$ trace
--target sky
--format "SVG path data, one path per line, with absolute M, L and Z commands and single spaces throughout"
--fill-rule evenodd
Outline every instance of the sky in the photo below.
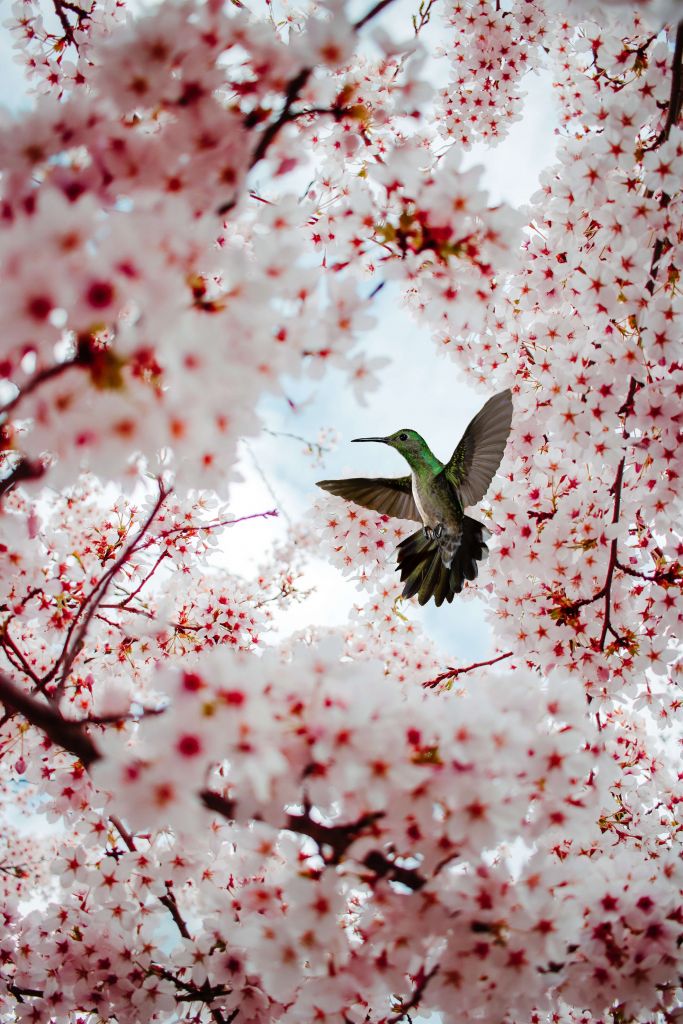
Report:
M 391 363 L 382 371 L 379 387 L 369 395 L 367 405 L 360 406 L 339 372 L 329 371 L 322 381 L 286 381 L 286 391 L 298 404 L 295 412 L 284 399 L 270 398 L 259 407 L 267 430 L 279 434 L 294 434 L 315 441 L 321 429 L 331 428 L 339 434 L 339 444 L 319 466 L 313 466 L 300 441 L 266 432 L 243 447 L 240 468 L 244 481 L 231 489 L 231 507 L 236 517 L 278 506 L 282 519 L 254 520 L 227 532 L 222 550 L 226 566 L 239 573 L 249 574 L 263 561 L 270 544 L 284 535 L 288 522 L 305 516 L 320 493 L 314 485 L 317 479 L 362 475 L 403 475 L 406 466 L 396 452 L 374 445 L 350 446 L 352 437 L 386 434 L 406 425 L 424 435 L 436 455 L 449 458 L 468 422 L 489 395 L 473 390 L 451 359 L 432 342 L 429 331 L 414 320 L 391 284 L 378 294 L 373 304 L 378 324 L 362 338 L 367 355 L 390 357 Z M 509 137 L 495 148 L 479 146 L 464 155 L 464 168 L 482 163 L 492 205 L 503 200 L 519 208 L 537 189 L 539 172 L 554 160 L 556 123 L 550 78 L 542 73 L 526 76 L 527 98 L 522 118 L 513 125 Z M 413 599 L 408 614 L 422 623 L 428 635 L 439 645 L 447 663 L 462 664 L 485 657 L 491 648 L 490 632 L 485 622 L 483 606 L 478 600 L 456 601 L 450 606 L 420 608 Z M 316 560 L 301 586 L 315 586 L 315 594 L 279 618 L 276 637 L 311 624 L 332 625 L 346 623 L 351 606 L 364 600 L 353 581 L 345 578 L 322 558 Z M 30 104 L 20 65 L 15 62 L 7 29 L 0 27 L 0 106 L 15 112 Z M 400 39 L 411 35 L 410 18 L 418 3 L 399 0 L 376 22 Z M 439 22 L 434 16 L 425 36 L 439 39 Z M 9 14 L 9 0 L 0 0 L 0 13 Z M 366 9 L 366 0 L 352 0 L 360 12 Z M 435 79 L 443 66 L 434 64 Z

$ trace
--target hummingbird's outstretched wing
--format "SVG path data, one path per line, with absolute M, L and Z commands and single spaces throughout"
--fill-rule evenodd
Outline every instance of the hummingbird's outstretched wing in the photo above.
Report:
M 422 522 L 412 494 L 411 476 L 398 478 L 355 478 L 336 480 L 327 480 L 316 482 L 318 486 L 332 494 L 354 502 L 361 506 L 389 516 Z
M 507 389 L 491 398 L 473 418 L 449 461 L 443 471 L 449 481 L 457 490 L 464 507 L 472 506 L 483 498 L 501 462 L 510 430 L 513 410 L 511 392 Z

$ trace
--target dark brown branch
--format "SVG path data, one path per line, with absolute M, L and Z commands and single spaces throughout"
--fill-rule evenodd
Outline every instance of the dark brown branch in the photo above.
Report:
M 190 534 L 198 532 L 209 531 L 237 524 L 259 518 L 278 517 L 279 513 L 277 507 L 263 512 L 250 514 L 233 519 L 219 520 L 210 523 L 199 525 L 182 525 L 161 531 L 153 540 L 163 539 L 176 534 Z
M 399 1024 L 400 1021 L 407 1017 L 410 1011 L 418 1007 L 420 1002 L 429 983 L 439 969 L 439 965 L 435 965 L 429 972 L 425 972 L 424 968 L 421 968 L 416 977 L 416 985 L 413 994 L 407 1003 L 402 1003 L 400 1012 L 387 1020 L 387 1024 Z
M 413 891 L 418 891 L 427 883 L 427 879 L 415 869 L 406 868 L 399 865 L 385 856 L 380 850 L 369 852 L 363 861 L 363 865 L 371 871 L 379 878 L 385 878 L 389 881 L 400 883 Z
M 40 479 L 46 473 L 46 465 L 39 460 L 30 460 L 24 457 L 21 457 L 11 472 L 4 478 L 0 482 L 0 499 L 14 487 L 22 482 Z
M 310 67 L 304 67 L 289 81 L 285 90 L 284 101 L 279 114 L 267 126 L 263 131 L 249 161 L 250 170 L 265 157 L 271 145 L 285 124 L 299 117 L 301 112 L 294 112 L 292 108 L 299 98 L 314 69 Z M 357 32 L 377 16 L 384 9 L 391 4 L 394 0 L 380 0 L 360 19 L 354 23 L 353 27 Z M 216 212 L 220 216 L 225 216 L 236 204 L 237 200 L 234 195 L 231 199 L 219 206 Z M 248 128 L 255 127 L 250 114 L 245 119 L 245 126 Z M 325 109 L 325 113 L 331 112 Z
M 680 21 L 677 28 L 674 53 L 672 63 L 672 81 L 666 121 L 664 126 L 651 148 L 656 148 L 669 139 L 671 129 L 678 123 L 683 105 L 683 21 Z
M 603 626 L 599 643 L 600 652 L 604 650 L 608 630 L 617 640 L 621 639 L 611 625 L 611 590 L 613 577 L 616 566 L 618 542 L 616 536 L 611 541 L 610 554 L 606 580 L 603 588 L 604 594 L 604 605 Z M 621 458 L 613 487 L 614 502 L 612 522 L 615 526 L 618 522 L 620 513 L 621 495 L 625 459 Z
M 98 760 L 101 756 L 96 746 L 81 724 L 64 719 L 55 705 L 44 701 L 27 693 L 0 672 L 0 701 L 7 708 L 20 714 L 40 730 L 54 743 L 76 756 L 86 768 Z
M 192 938 L 181 915 L 175 897 L 168 881 L 166 884 L 167 891 L 165 895 L 159 898 L 159 902 L 168 909 L 181 935 L 188 940 Z M 116 815 L 111 815 L 110 820 L 119 833 L 128 849 L 133 853 L 137 849 L 134 838 Z
M 355 22 L 353 27 L 357 31 L 361 30 L 364 26 L 372 20 L 394 1 L 392 0 L 379 0 L 362 18 Z
M 74 35 L 74 30 L 81 27 L 82 22 L 89 19 L 91 15 L 91 11 L 82 9 L 70 0 L 52 0 L 53 7 L 62 27 L 64 41 L 78 48 Z M 69 19 L 67 12 L 71 12 L 75 15 L 76 19 L 73 25 Z
M 215 812 L 230 821 L 235 819 L 236 801 L 230 800 L 211 790 L 204 790 L 199 794 L 202 802 L 207 809 Z
M 14 668 L 22 672 L 37 686 L 40 681 L 38 675 L 32 668 L 22 652 L 9 634 L 10 617 L 0 628 L 0 645 L 4 650 L 6 656 Z
M 557 621 L 565 623 L 576 617 L 579 610 L 596 602 L 604 599 L 603 625 L 599 642 L 599 650 L 604 651 L 608 631 L 620 644 L 623 639 L 615 630 L 611 622 L 611 590 L 614 572 L 617 567 L 617 560 L 618 542 L 615 536 L 611 542 L 607 572 L 605 582 L 601 588 L 592 596 L 564 604 L 556 611 Z M 621 492 L 625 462 L 623 457 L 618 466 L 616 477 L 611 489 L 614 499 L 612 521 L 612 525 L 616 525 L 619 519 L 621 499 Z
M 377 821 L 384 817 L 384 812 L 369 812 L 356 821 L 341 825 L 328 826 L 314 820 L 310 815 L 308 807 L 303 815 L 288 815 L 283 825 L 278 827 L 310 837 L 315 841 L 326 864 L 339 864 L 351 845 L 363 834 L 367 833 Z M 236 811 L 236 801 L 226 798 L 211 790 L 202 790 L 200 797 L 205 807 L 230 821 L 234 820 Z M 331 854 L 325 855 L 325 848 L 330 848 Z
M 662 586 L 667 586 L 680 584 L 683 577 L 683 568 L 679 562 L 672 563 L 665 569 L 660 569 L 651 574 L 648 574 L 623 564 L 618 558 L 615 566 L 624 573 L 651 583 L 655 583 Z
M 222 984 L 212 985 L 206 980 L 199 986 L 183 980 L 179 978 L 169 970 L 157 964 L 152 964 L 150 970 L 155 974 L 171 982 L 183 994 L 175 997 L 178 1003 L 198 1001 L 208 1004 L 231 993 L 232 989 L 227 985 Z M 214 1020 L 226 1023 L 221 1011 L 210 1007 L 210 1012 Z M 237 1014 L 233 1014 L 229 1020 L 234 1020 Z
M 277 118 L 271 122 L 262 134 L 250 160 L 250 169 L 263 159 L 268 149 L 284 125 L 288 121 L 292 106 L 296 101 L 309 79 L 313 69 L 304 67 L 299 72 L 288 84 L 285 94 L 285 98 L 282 110 Z
M 156 559 L 152 567 L 144 578 L 140 582 L 137 587 L 118 603 L 103 604 L 99 604 L 99 608 L 120 609 L 124 609 L 140 592 L 153 576 L 161 563 L 166 558 L 171 556 L 167 550 L 163 550 Z
M 617 414 L 625 419 L 633 413 L 634 409 L 634 400 L 637 393 L 644 385 L 634 377 L 631 377 L 629 381 L 629 387 L 626 399 L 618 411 Z M 624 428 L 624 437 L 628 437 L 630 433 Z
M 464 667 L 450 667 L 445 671 L 432 679 L 426 681 L 422 683 L 422 688 L 434 688 L 442 682 L 449 680 L 456 679 L 461 675 L 469 672 L 477 668 L 489 666 L 513 656 L 513 651 L 508 651 L 489 660 L 471 664 Z
M 167 882 L 167 892 L 164 896 L 159 897 L 159 901 L 168 909 L 181 935 L 186 939 L 191 939 L 192 937 L 181 915 L 174 895 L 171 889 Z
M 372 826 L 384 816 L 384 812 L 369 812 L 356 821 L 342 825 L 327 826 L 312 819 L 308 810 L 304 815 L 289 815 L 283 827 L 287 829 L 312 838 L 317 844 L 326 864 L 336 864 L 340 863 L 350 846 L 362 835 L 372 831 Z M 324 851 L 326 846 L 332 850 L 331 855 L 325 856 Z
M 13 984 L 8 984 L 8 990 L 15 998 L 17 1002 L 24 1003 L 24 996 L 42 998 L 44 993 L 40 990 L 21 987 Z
M 0 416 L 8 414 L 14 410 L 26 396 L 30 394 L 40 386 L 46 382 L 54 378 L 59 376 L 71 368 L 79 365 L 79 361 L 75 358 L 51 366 L 37 372 L 32 376 L 14 398 L 0 408 Z
M 103 726 L 121 723 L 129 721 L 137 722 L 145 718 L 161 715 L 166 711 L 166 707 L 158 707 L 150 708 L 144 707 L 138 712 L 133 712 L 113 713 L 106 715 L 95 715 L 76 720 L 78 725 L 94 725 Z

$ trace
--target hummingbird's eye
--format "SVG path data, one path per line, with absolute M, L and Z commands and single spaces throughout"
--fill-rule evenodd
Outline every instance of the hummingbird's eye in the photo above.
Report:
M 403 441 L 407 440 L 408 438 L 408 434 L 404 432 L 399 435 L 399 439 Z

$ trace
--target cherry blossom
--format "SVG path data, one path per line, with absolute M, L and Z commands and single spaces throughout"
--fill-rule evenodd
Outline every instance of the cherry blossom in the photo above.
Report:
M 675 1022 L 681 1002 L 680 631 L 683 616 L 681 506 L 681 347 L 683 27 L 673 0 L 462 0 L 407 9 L 383 0 L 358 12 L 341 3 L 251 5 L 174 0 L 143 11 L 117 3 L 18 0 L 7 24 L 32 89 L 30 107 L 0 117 L 0 303 L 4 312 L 0 360 L 0 823 L 0 1020 L 10 1022 L 158 1021 L 395 1024 L 427 1015 L 495 1023 Z M 480 601 L 491 627 L 492 649 L 476 658 L 442 652 L 397 583 L 395 548 L 417 525 L 327 497 L 293 517 L 273 504 L 243 507 L 229 487 L 245 470 L 240 444 L 266 433 L 324 463 L 345 403 L 369 401 L 387 364 L 369 349 L 382 289 L 433 336 L 414 342 L 454 360 L 480 394 L 511 387 L 515 417 L 504 461 L 478 512 L 492 534 L 488 559 L 457 601 Z M 466 150 L 494 146 L 514 131 L 537 76 L 553 83 L 557 151 L 523 209 L 493 200 Z M 336 568 L 351 608 L 345 623 L 281 634 L 281 613 L 319 600 L 312 568 L 320 558 Z M 269 401 L 297 410 L 290 383 L 313 394 L 330 369 L 342 384 L 319 434 L 269 421 Z M 259 522 L 272 533 L 253 570 L 236 573 L 223 544 Z

